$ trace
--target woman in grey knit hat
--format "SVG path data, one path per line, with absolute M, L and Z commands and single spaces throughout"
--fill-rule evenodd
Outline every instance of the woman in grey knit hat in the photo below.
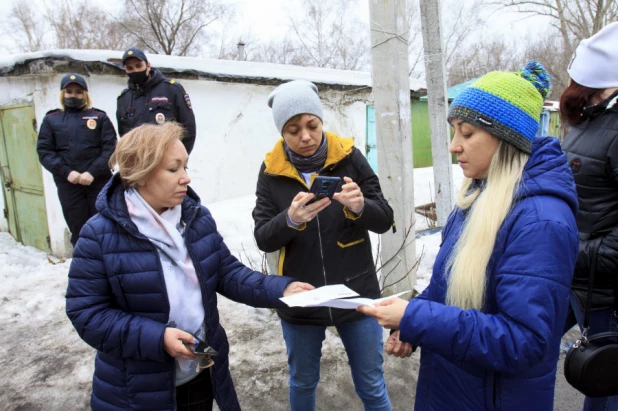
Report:
M 265 252 L 279 252 L 278 274 L 295 277 L 316 287 L 343 283 L 363 297 L 379 298 L 380 290 L 373 261 L 369 232 L 386 233 L 393 224 L 393 212 L 382 194 L 378 179 L 361 152 L 354 147 L 354 141 L 323 130 L 323 113 L 316 85 L 306 81 L 293 81 L 279 86 L 269 96 L 268 103 L 272 110 L 275 124 L 281 136 L 271 151 L 267 153 L 259 174 L 256 193 L 257 199 L 253 215 L 255 223 L 255 237 L 258 247 Z M 292 411 L 315 410 L 316 389 L 319 379 L 321 350 L 327 326 L 335 326 L 347 352 L 355 388 L 366 410 L 390 410 L 391 406 L 383 378 L 383 330 L 373 318 L 365 317 L 356 311 L 325 308 L 287 308 L 278 310 L 287 349 L 290 374 L 290 402 Z M 331 199 L 327 197 L 313 202 L 314 194 L 308 192 L 315 175 L 341 177 L 342 187 Z M 398 352 L 402 355 L 410 355 L 412 347 L 405 344 Z M 398 341 L 397 333 L 389 341 Z

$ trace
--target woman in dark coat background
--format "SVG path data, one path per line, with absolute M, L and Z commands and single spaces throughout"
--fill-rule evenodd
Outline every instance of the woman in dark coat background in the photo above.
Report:
M 85 79 L 78 74 L 72 73 L 62 77 L 60 98 L 61 108 L 49 111 L 42 122 L 37 143 L 37 150 L 41 164 L 53 175 L 64 217 L 71 234 L 71 244 L 75 246 L 82 226 L 97 212 L 95 204 L 97 196 L 112 174 L 107 164 L 117 142 L 116 132 L 111 122 L 104 111 L 92 107 L 92 103 Z
M 231 255 L 216 227 L 215 221 L 188 185 L 191 181 L 186 171 L 188 156 L 182 142 L 183 126 L 170 122 L 162 125 L 143 125 L 127 133 L 119 142 L 110 163 L 118 163 L 119 171 L 106 185 L 97 201 L 98 214 L 86 223 L 74 252 L 66 297 L 67 314 L 82 339 L 97 350 L 91 405 L 93 410 L 142 409 L 171 410 L 212 410 L 213 397 L 221 411 L 240 410 L 229 369 L 227 336 L 219 322 L 217 294 L 257 307 L 283 307 L 280 297 L 314 288 L 287 277 L 269 276 L 250 270 Z M 199 340 L 219 353 L 215 356 L 197 356 L 188 348 Z
M 618 332 L 616 312 L 618 305 L 616 300 L 618 285 L 618 59 L 618 23 L 612 23 L 590 38 L 581 42 L 568 69 L 571 81 L 560 100 L 561 117 L 570 129 L 562 144 L 575 179 L 579 203 L 577 222 L 580 240 L 579 255 L 575 269 L 571 295 L 571 311 L 565 327 L 565 333 L 576 324 L 583 326 L 589 280 L 594 268 L 594 279 L 588 335 L 611 331 Z M 584 411 L 618 410 L 618 396 L 597 398 L 585 398 Z

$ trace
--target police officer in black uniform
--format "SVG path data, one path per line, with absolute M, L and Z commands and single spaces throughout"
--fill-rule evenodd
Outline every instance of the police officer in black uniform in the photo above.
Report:
M 164 77 L 160 71 L 152 67 L 143 51 L 137 48 L 130 48 L 123 55 L 122 62 L 129 79 L 127 88 L 120 93 L 117 100 L 117 110 L 116 114 L 119 131 L 121 137 L 130 130 L 145 123 L 160 124 L 169 121 L 175 121 L 183 125 L 185 129 L 185 137 L 182 141 L 188 153 L 192 151 L 196 136 L 196 128 L 195 119 L 189 96 L 178 82 Z
M 88 219 L 97 213 L 95 206 L 96 197 L 112 175 L 108 162 L 116 146 L 117 136 L 112 123 L 104 111 L 91 107 L 92 103 L 85 79 L 77 73 L 65 75 L 61 81 L 60 103 L 62 108 L 49 111 L 43 120 L 38 137 L 37 150 L 41 164 L 53 175 L 66 223 L 71 233 L 71 243 L 75 246 L 81 229 Z

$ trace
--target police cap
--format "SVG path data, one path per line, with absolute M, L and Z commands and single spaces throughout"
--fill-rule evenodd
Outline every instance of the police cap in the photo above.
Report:
M 60 87 L 61 91 L 63 89 L 67 86 L 72 83 L 77 84 L 87 91 L 88 89 L 87 84 L 85 80 L 81 75 L 75 73 L 71 73 L 64 76 L 61 81 Z
M 148 63 L 148 60 L 145 54 L 141 49 L 137 48 L 130 48 L 123 53 L 122 62 L 124 66 L 126 60 L 130 58 L 136 58 L 145 62 Z

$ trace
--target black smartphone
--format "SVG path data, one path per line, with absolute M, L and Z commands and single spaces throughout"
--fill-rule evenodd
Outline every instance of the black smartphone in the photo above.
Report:
M 321 199 L 327 197 L 332 199 L 333 196 L 341 184 L 342 180 L 340 177 L 322 176 L 316 176 L 314 179 L 309 191 L 315 195 L 314 199 L 310 200 L 308 204 Z

